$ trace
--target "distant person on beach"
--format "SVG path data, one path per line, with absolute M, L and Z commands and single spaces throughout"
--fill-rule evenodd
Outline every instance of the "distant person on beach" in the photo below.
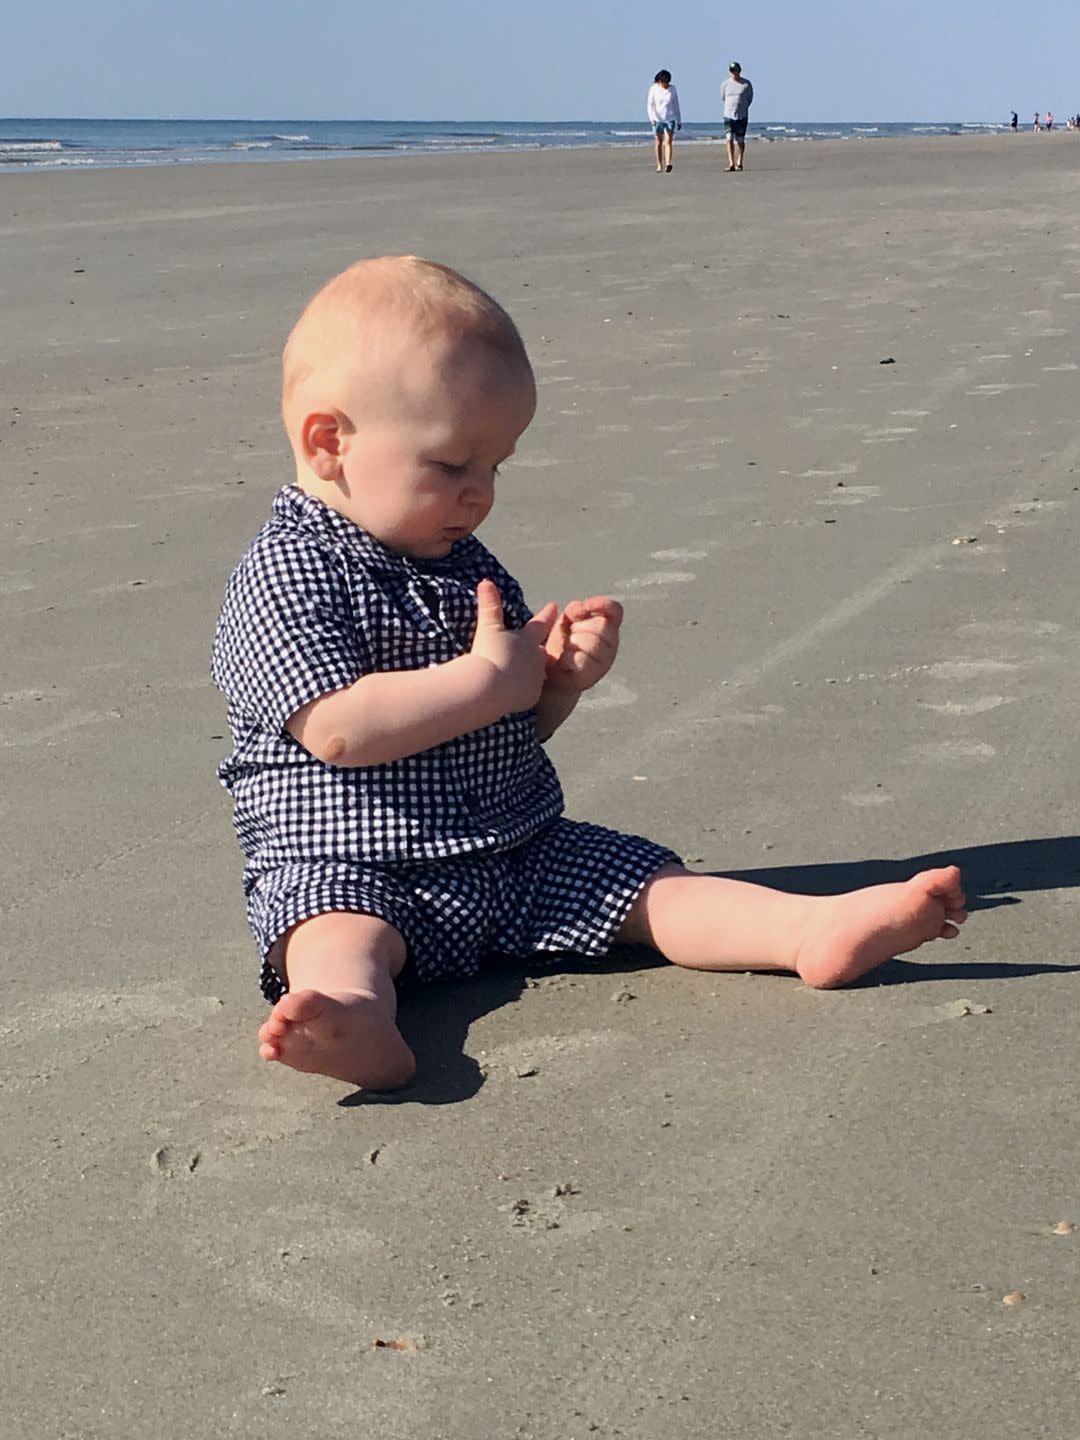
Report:
M 740 63 L 733 61 L 729 66 L 729 74 L 721 86 L 728 161 L 727 171 L 740 171 L 744 170 L 745 147 L 749 110 L 753 100 L 753 88 L 751 82 L 742 75 Z
M 1048 111 L 1046 115 L 1046 130 L 1049 132 L 1053 130 L 1054 118 L 1053 113 Z
M 1015 110 L 1011 112 L 1011 118 L 1010 127 L 1014 133 L 1018 130 L 1018 114 Z
M 1033 123 L 1033 131 L 1038 134 L 1041 130 L 1040 113 L 1035 111 Z
M 676 129 L 681 129 L 681 115 L 678 95 L 669 70 L 663 69 L 656 74 L 647 94 L 647 114 L 655 136 L 656 172 L 672 172 L 673 139 Z
M 214 679 L 227 696 L 234 749 L 218 772 L 233 799 L 250 920 L 262 961 L 262 989 L 274 1008 L 259 1032 L 261 1058 L 374 1089 L 392 1089 L 412 1079 L 416 1060 L 396 1026 L 396 982 L 405 975 L 426 982 L 472 976 L 496 957 L 605 956 L 618 944 L 647 945 L 679 967 L 708 971 L 792 971 L 819 989 L 845 985 L 897 954 L 955 934 L 967 915 L 957 867 L 926 870 L 909 880 L 827 897 L 792 895 L 730 878 L 691 872 L 661 843 L 564 818 L 561 786 L 543 745 L 614 665 L 624 613 L 618 601 L 602 594 L 530 611 L 518 584 L 475 536 L 495 500 L 496 478 L 534 416 L 538 394 L 524 344 L 511 318 L 492 298 L 449 268 L 415 257 L 392 256 L 355 263 L 316 293 L 291 332 L 283 356 L 282 411 L 296 470 L 229 580 L 214 642 Z

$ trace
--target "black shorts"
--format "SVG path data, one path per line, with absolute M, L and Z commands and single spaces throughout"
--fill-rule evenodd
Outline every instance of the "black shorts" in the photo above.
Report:
M 748 124 L 748 118 L 739 119 L 725 118 L 724 122 L 727 138 L 742 142 L 746 136 Z

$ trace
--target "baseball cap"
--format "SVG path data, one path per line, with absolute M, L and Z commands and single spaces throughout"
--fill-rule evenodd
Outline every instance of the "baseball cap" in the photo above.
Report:
M 741 70 L 741 64 L 737 61 L 731 61 L 729 64 L 729 70 Z

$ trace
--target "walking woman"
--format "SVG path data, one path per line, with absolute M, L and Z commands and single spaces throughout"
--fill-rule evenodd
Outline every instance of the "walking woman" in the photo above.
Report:
M 672 172 L 673 137 L 676 129 L 681 129 L 681 115 L 678 96 L 669 71 L 663 68 L 656 75 L 647 97 L 647 114 L 655 136 L 656 172 Z

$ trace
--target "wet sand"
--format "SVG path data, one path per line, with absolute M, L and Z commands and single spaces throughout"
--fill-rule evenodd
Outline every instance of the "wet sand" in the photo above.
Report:
M 566 1440 L 570 1437 L 1066 1437 L 1074 1430 L 1080 1239 L 1052 1228 L 1080 1216 L 1076 1095 L 1079 522 L 1080 136 L 750 147 L 744 176 L 724 175 L 722 148 L 681 147 L 673 175 L 655 176 L 647 150 L 0 177 L 3 742 L 3 1283 L 7 1337 L 0 1368 L 9 1433 L 43 1440 L 380 1435 L 381 1440 Z M 263 1015 L 226 798 L 215 783 L 225 712 L 207 677 L 210 638 L 225 578 L 289 473 L 275 405 L 279 346 L 308 293 L 355 256 L 415 250 L 460 266 L 508 305 L 532 347 L 542 404 L 483 534 L 535 602 L 612 590 L 628 607 L 619 667 L 553 742 L 572 815 L 654 835 L 703 867 L 824 891 L 909 873 L 939 854 L 963 863 L 975 911 L 959 942 L 930 946 L 850 992 L 815 993 L 786 978 L 686 976 L 632 955 L 600 970 L 508 971 L 406 1000 L 402 1026 L 421 1054 L 417 1085 L 389 1101 L 259 1064 L 254 1033 Z

